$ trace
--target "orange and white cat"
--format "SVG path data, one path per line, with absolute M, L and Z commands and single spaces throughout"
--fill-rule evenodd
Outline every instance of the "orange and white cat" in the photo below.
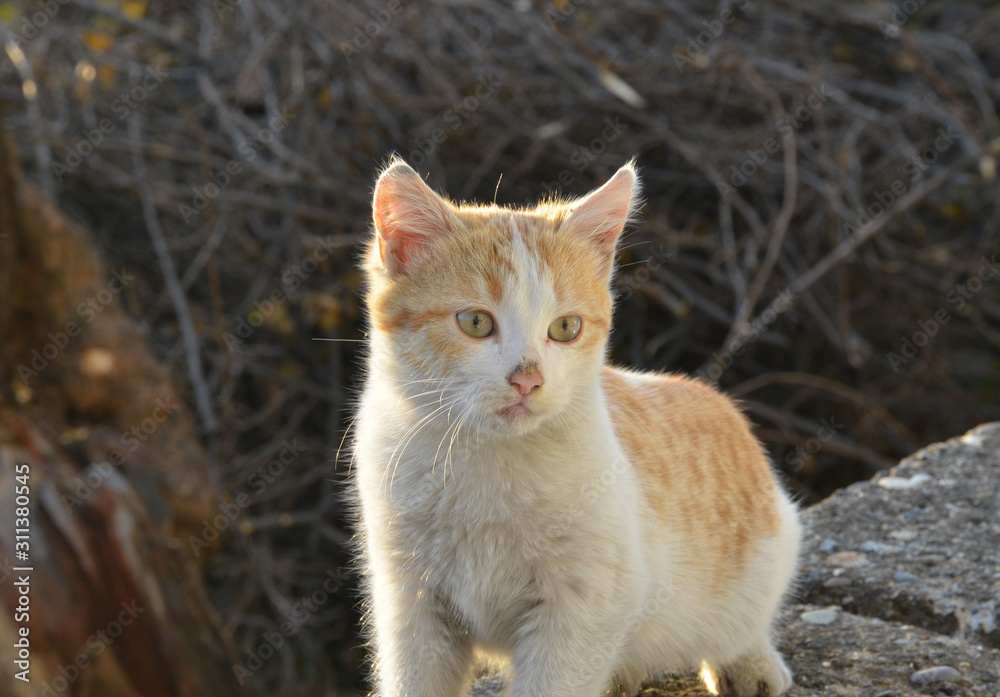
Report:
M 624 165 L 605 185 L 579 200 L 549 201 L 525 210 L 451 203 L 433 192 L 411 168 L 397 158 L 380 174 L 373 197 L 374 234 L 366 253 L 367 310 L 371 326 L 368 372 L 356 422 L 355 465 L 360 508 L 359 534 L 367 580 L 366 610 L 373 645 L 376 692 L 380 697 L 464 697 L 482 660 L 509 666 L 507 693 L 514 697 L 596 697 L 607 693 L 632 695 L 649 674 L 700 667 L 707 683 L 735 696 L 779 695 L 792 679 L 770 639 L 771 622 L 795 573 L 800 532 L 796 508 L 777 482 L 766 455 L 734 402 L 707 385 L 683 377 L 642 373 L 604 365 L 612 315 L 611 279 L 616 242 L 635 206 L 639 186 L 633 164 Z

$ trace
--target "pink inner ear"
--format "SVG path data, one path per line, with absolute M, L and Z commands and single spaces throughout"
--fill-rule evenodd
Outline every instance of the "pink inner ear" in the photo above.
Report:
M 627 204 L 615 209 L 609 210 L 605 219 L 596 223 L 594 227 L 594 238 L 601 243 L 613 245 L 623 229 L 629 213 L 629 207 Z
M 613 251 L 617 239 L 628 221 L 633 204 L 637 186 L 636 174 L 630 164 L 622 168 L 603 186 L 582 199 L 569 215 L 563 225 L 563 229 L 569 233 L 586 237 L 609 252 Z
M 418 221 L 418 212 L 411 206 L 407 206 L 390 184 L 377 189 L 373 207 L 378 237 L 378 246 L 382 264 L 388 266 L 390 258 L 392 265 L 402 270 L 410 265 L 414 251 L 419 248 L 424 236 L 415 225 Z
M 373 214 L 378 237 L 378 247 L 382 263 L 390 272 L 407 273 L 415 258 L 435 235 L 451 229 L 450 216 L 446 208 L 447 204 L 419 179 L 419 175 L 406 165 L 401 163 L 390 166 L 379 179 L 373 201 Z

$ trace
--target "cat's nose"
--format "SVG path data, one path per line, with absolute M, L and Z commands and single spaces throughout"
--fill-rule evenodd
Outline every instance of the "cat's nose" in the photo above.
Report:
M 509 383 L 518 389 L 520 396 L 526 396 L 543 385 L 544 380 L 540 371 L 536 365 L 518 366 L 507 378 Z

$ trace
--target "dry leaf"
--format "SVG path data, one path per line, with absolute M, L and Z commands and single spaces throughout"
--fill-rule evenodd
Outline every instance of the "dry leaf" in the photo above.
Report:
M 112 89 L 116 84 L 118 73 L 117 68 L 111 64 L 106 63 L 100 65 L 97 70 L 97 78 L 103 90 L 108 91 Z
M 148 11 L 148 6 L 145 0 L 123 0 L 121 7 L 122 14 L 132 19 L 143 19 L 146 15 Z
M 21 14 L 20 8 L 19 8 L 11 3 L 0 3 L 0 22 L 10 25 L 14 24 L 16 20 L 20 18 Z
M 284 336 L 289 336 L 293 334 L 298 330 L 294 320 L 291 316 L 285 303 L 273 304 L 273 308 L 269 313 L 264 316 L 264 324 L 273 331 Z
M 343 322 L 342 304 L 338 298 L 331 293 L 311 293 L 304 297 L 303 308 L 306 319 L 323 335 L 328 335 L 341 326 Z
M 316 104 L 319 109 L 326 111 L 333 105 L 333 98 L 331 90 L 327 87 L 323 87 L 316 96 Z
M 108 51 L 114 45 L 114 37 L 107 33 L 101 31 L 89 30 L 84 33 L 84 42 L 87 47 L 96 52 L 103 53 Z

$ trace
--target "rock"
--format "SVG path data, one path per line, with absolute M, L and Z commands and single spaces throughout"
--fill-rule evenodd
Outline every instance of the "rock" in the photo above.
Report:
M 933 481 L 928 474 L 921 473 L 908 477 L 903 477 L 887 476 L 879 478 L 875 480 L 878 485 L 890 489 L 907 489 L 916 488 L 927 482 Z
M 842 587 L 851 585 L 851 579 L 840 576 L 835 576 L 831 578 L 824 582 L 824 586 L 829 587 Z
M 824 625 L 829 625 L 836 621 L 839 614 L 837 608 L 825 608 L 827 609 L 814 610 L 803 613 L 800 617 L 801 620 L 809 624 Z
M 895 545 L 890 545 L 872 540 L 868 540 L 860 546 L 863 552 L 897 552 L 902 550 L 902 547 Z
M 787 693 L 787 697 L 864 697 L 889 694 L 904 697 L 914 694 L 914 689 L 935 693 L 946 682 L 950 694 L 989 697 L 1000 694 L 1000 652 L 915 627 L 840 612 L 835 623 L 827 625 L 809 624 L 804 617 L 824 609 L 808 606 L 792 606 L 785 614 L 778 646 L 795 678 L 795 683 Z M 712 697 L 694 674 L 671 677 L 647 683 L 640 697 Z M 919 685 L 910 681 L 915 669 L 936 677 Z M 962 666 L 960 672 L 949 665 Z
M 955 668 L 948 666 L 935 666 L 914 672 L 910 677 L 910 683 L 916 687 L 924 687 L 935 683 L 948 682 L 955 682 L 962 679 L 962 674 Z
M 829 555 L 826 559 L 826 564 L 837 567 L 844 567 L 857 566 L 867 564 L 869 560 L 866 555 L 853 551 L 844 551 Z
M 840 605 L 847 612 L 902 622 L 993 647 L 1000 647 L 1000 631 L 995 620 L 1000 609 L 1000 495 L 1000 424 L 987 424 L 949 442 L 932 445 L 908 458 L 886 475 L 841 491 L 803 513 L 807 529 L 801 579 L 805 601 L 823 606 Z M 839 553 L 829 554 L 822 551 L 831 535 L 837 535 Z M 885 485 L 886 480 L 908 481 L 913 486 Z M 850 583 L 828 584 L 833 575 Z
M 125 313 L 119 297 L 139 270 L 106 268 L 86 231 L 61 212 L 20 170 L 10 139 L 0 133 L 0 386 L 0 509 L 3 528 L 0 543 L 0 690 L 3 697 L 36 697 L 41 694 L 80 697 L 226 697 L 242 693 L 233 666 L 240 659 L 230 631 L 225 630 L 201 580 L 201 566 L 210 554 L 196 554 L 186 540 L 199 535 L 222 505 L 196 425 L 170 379 L 170 373 L 146 343 L 144 328 Z M 29 491 L 30 546 L 23 548 L 13 533 L 15 484 Z M 13 569 L 18 554 L 30 553 L 26 577 Z M 30 654 L 30 666 L 18 665 L 22 650 Z M 16 592 L 13 575 L 26 580 Z
M 825 552 L 831 552 L 837 548 L 838 544 L 836 540 L 828 538 L 823 541 L 818 547 L 818 551 Z

